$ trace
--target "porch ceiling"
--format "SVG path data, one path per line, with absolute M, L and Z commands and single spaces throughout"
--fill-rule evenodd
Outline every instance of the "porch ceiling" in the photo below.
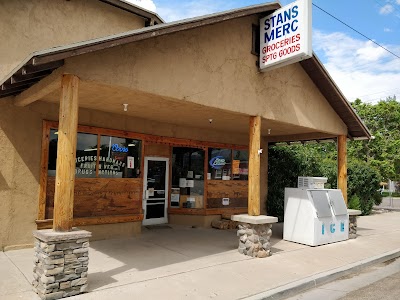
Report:
M 158 122 L 198 128 L 211 129 L 220 131 L 244 134 L 248 134 L 249 128 L 249 116 L 244 114 L 236 113 L 201 105 L 186 101 L 161 96 L 121 87 L 112 86 L 85 81 L 81 81 L 79 88 L 79 107 L 117 114 L 127 115 Z M 271 141 L 288 141 L 295 135 L 303 136 L 306 139 L 331 138 L 328 135 L 314 131 L 312 129 L 279 122 L 276 121 L 263 119 L 262 128 L 262 136 L 271 136 Z M 47 95 L 42 97 L 40 100 L 53 103 L 59 103 L 60 95 L 60 89 L 57 89 Z M 123 108 L 124 103 L 128 104 L 128 111 L 125 112 Z M 212 124 L 208 121 L 212 118 Z M 295 138 L 292 140 L 300 140 Z

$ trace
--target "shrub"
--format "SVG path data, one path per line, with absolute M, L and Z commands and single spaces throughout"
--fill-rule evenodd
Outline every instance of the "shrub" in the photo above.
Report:
M 268 214 L 278 217 L 279 221 L 282 222 L 284 214 L 284 187 L 297 187 L 297 180 L 302 168 L 302 163 L 291 148 L 287 147 L 269 147 L 268 158 L 268 181 L 267 210 Z
M 350 197 L 348 203 L 348 208 L 350 209 L 354 209 L 359 210 L 361 209 L 360 198 L 356 195 L 354 195 Z
M 322 176 L 321 166 L 316 157 L 312 155 L 307 155 L 307 153 L 303 151 L 298 151 L 298 147 L 277 146 L 269 147 L 268 158 L 268 186 L 267 205 L 266 205 L 268 214 L 278 217 L 278 221 L 282 222 L 284 215 L 284 191 L 285 187 L 297 187 L 298 176 Z
M 349 199 L 354 196 L 358 196 L 360 204 L 360 209 L 363 215 L 368 215 L 371 211 L 374 204 L 380 204 L 382 200 L 379 191 L 380 176 L 377 170 L 375 169 L 367 163 L 362 161 L 354 161 L 348 164 L 348 193 Z
M 268 214 L 273 215 L 278 217 L 279 221 L 283 221 L 284 211 L 284 191 L 285 187 L 297 187 L 297 180 L 298 176 L 318 176 L 327 177 L 328 181 L 325 185 L 326 188 L 331 188 L 335 189 L 337 186 L 337 163 L 335 157 L 324 157 L 320 148 L 302 147 L 273 146 L 269 148 L 269 152 L 267 210 Z M 382 200 L 379 190 L 380 176 L 378 171 L 366 162 L 360 161 L 351 161 L 348 165 L 348 190 L 349 208 L 360 209 L 363 215 L 369 215 L 374 204 L 379 205 Z

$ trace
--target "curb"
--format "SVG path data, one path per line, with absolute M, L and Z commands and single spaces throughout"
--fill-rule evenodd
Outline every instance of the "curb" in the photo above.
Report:
M 253 300 L 278 300 L 285 299 L 305 291 L 325 284 L 335 280 L 341 277 L 355 273 L 367 267 L 400 257 L 400 249 L 392 251 L 353 263 L 331 270 L 307 277 L 273 289 L 247 297 L 242 298 L 240 299 Z
M 377 210 L 381 210 L 396 211 L 400 211 L 400 207 L 387 207 L 373 206 L 373 209 Z

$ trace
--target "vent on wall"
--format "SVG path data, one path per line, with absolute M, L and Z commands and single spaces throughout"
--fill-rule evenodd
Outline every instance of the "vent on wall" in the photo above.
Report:
M 327 178 L 325 177 L 298 177 L 298 188 L 318 189 L 324 189 L 324 184 L 327 182 Z

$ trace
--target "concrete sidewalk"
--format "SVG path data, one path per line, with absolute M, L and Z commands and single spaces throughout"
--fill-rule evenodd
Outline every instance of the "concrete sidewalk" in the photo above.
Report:
M 186 299 L 239 299 L 246 298 L 255 299 L 280 298 L 290 296 L 290 292 L 297 292 L 302 288 L 329 281 L 373 263 L 400 256 L 400 212 L 390 212 L 358 218 L 358 239 L 316 247 L 306 246 L 281 240 L 281 224 L 273 225 L 274 237 L 272 241 L 272 256 L 264 259 L 249 258 L 238 253 L 236 249 L 238 243 L 235 231 L 170 226 L 174 228 L 144 229 L 141 237 L 92 242 L 90 251 L 89 282 L 90 293 L 68 299 Z M 0 252 L 0 299 L 39 299 L 31 290 L 33 249 Z
M 382 203 L 378 206 L 374 206 L 374 209 L 379 210 L 399 211 L 400 211 L 400 198 L 398 197 L 389 198 L 391 197 L 385 197 L 383 198 L 382 199 Z

